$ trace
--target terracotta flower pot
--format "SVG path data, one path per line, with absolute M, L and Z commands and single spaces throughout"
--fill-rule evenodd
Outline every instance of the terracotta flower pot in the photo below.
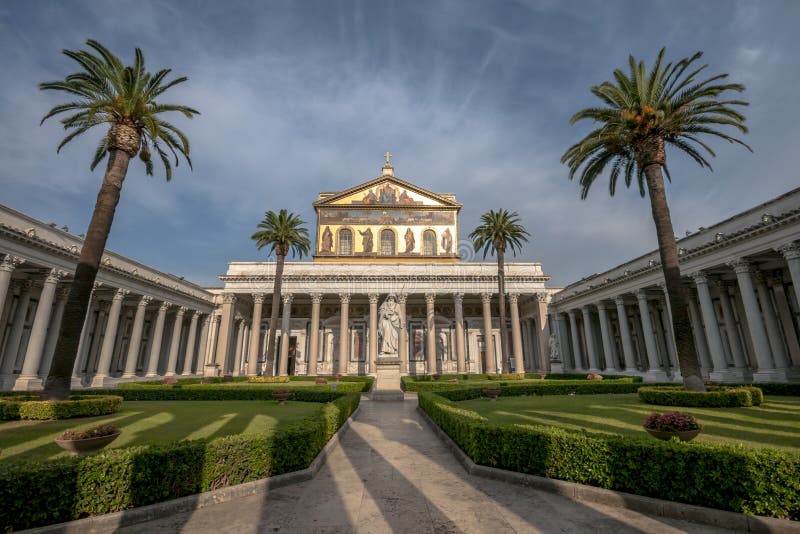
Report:
M 282 390 L 273 390 L 272 393 L 272 397 L 277 400 L 279 405 L 281 405 L 285 403 L 287 399 L 289 399 L 292 395 L 292 391 Z
M 680 441 L 686 442 L 690 441 L 694 438 L 701 432 L 700 428 L 692 430 L 682 431 L 660 431 L 644 427 L 649 434 L 654 437 L 661 440 L 668 440 L 674 437 L 678 437 Z
M 74 455 L 82 455 L 97 451 L 103 448 L 115 440 L 123 432 L 119 429 L 117 432 L 108 435 L 89 438 L 72 440 L 68 439 L 55 439 L 54 441 L 63 449 Z
M 484 395 L 490 398 L 491 401 L 496 401 L 497 397 L 498 397 L 501 391 L 499 388 L 484 388 L 483 391 Z

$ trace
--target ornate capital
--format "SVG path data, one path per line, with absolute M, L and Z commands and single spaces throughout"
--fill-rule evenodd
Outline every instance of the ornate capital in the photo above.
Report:
M 341 305 L 342 304 L 349 304 L 349 303 L 351 299 L 351 295 L 348 293 L 340 293 L 339 296 Z
M 463 305 L 463 301 L 464 295 L 463 293 L 455 293 L 452 295 L 453 299 L 456 306 L 460 307 Z
M 104 283 L 103 282 L 95 281 L 93 284 L 92 292 L 93 290 L 93 292 L 97 290 L 102 287 L 103 287 Z
M 696 285 L 707 285 L 709 281 L 709 277 L 705 272 L 701 271 L 697 271 L 691 275 Z
M 0 271 L 11 272 L 17 267 L 23 264 L 26 260 L 23 258 L 7 254 L 0 265 Z
M 142 295 L 139 301 L 138 306 L 145 307 L 149 305 L 152 300 L 152 296 Z
M 483 304 L 491 304 L 492 297 L 492 293 L 481 293 L 480 297 Z
M 233 304 L 236 302 L 237 298 L 235 294 L 231 293 L 226 293 L 224 294 L 223 295 L 223 303 L 226 304 Z
M 183 316 L 188 309 L 188 307 L 184 306 L 180 306 L 177 311 L 176 314 L 179 316 Z
M 253 293 L 252 296 L 254 303 L 263 303 L 265 299 L 265 295 L 262 293 Z
M 59 270 L 54 268 L 49 271 L 45 280 L 45 283 L 49 283 L 53 284 L 58 283 L 59 280 L 67 275 L 67 271 Z
M 281 298 L 284 305 L 290 305 L 293 301 L 293 294 L 291 293 L 285 293 L 287 294 L 282 294 Z
M 800 259 L 800 243 L 796 242 L 791 242 L 782 245 L 776 248 L 775 250 L 781 253 L 787 261 L 792 260 Z
M 596 304 L 598 310 L 608 310 L 613 308 L 613 306 L 609 303 L 605 301 L 601 301 Z
M 508 299 L 510 304 L 516 304 L 518 303 L 519 295 L 518 293 L 508 293 Z
M 166 313 L 166 312 L 173 304 L 167 301 L 163 301 L 160 306 L 159 308 L 159 312 L 162 313 Z
M 69 285 L 65 285 L 57 289 L 57 291 L 56 300 L 61 301 L 65 301 L 67 300 L 69 296 L 70 290 L 71 289 Z
M 733 269 L 736 274 L 748 274 L 751 272 L 752 268 L 751 264 L 747 261 L 743 259 L 736 259 L 727 263 L 728 266 Z
M 379 299 L 379 295 L 376 293 L 370 293 L 368 296 L 370 305 L 371 304 L 377 304 Z
M 623 296 L 616 296 L 614 300 L 615 304 L 619 307 L 620 306 L 624 307 L 625 305 L 625 300 Z
M 313 304 L 320 304 L 323 298 L 323 294 L 321 293 L 311 293 L 310 296 Z
M 534 293 L 534 297 L 538 302 L 542 303 L 541 302 L 549 304 L 551 302 L 552 298 L 550 294 L 545 292 Z
M 435 298 L 437 296 L 433 293 L 426 293 L 424 297 L 427 305 L 432 306 L 435 302 Z
M 633 293 L 637 299 L 641 302 L 643 301 L 647 302 L 647 293 L 645 289 L 640 288 L 635 290 L 634 289 Z
M 129 290 L 121 288 L 118 288 L 113 297 L 113 300 L 118 300 L 120 301 L 124 299 L 130 292 Z

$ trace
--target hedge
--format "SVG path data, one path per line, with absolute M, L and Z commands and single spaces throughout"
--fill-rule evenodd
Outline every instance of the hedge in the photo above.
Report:
M 220 488 L 306 468 L 336 431 L 358 406 L 360 395 L 335 393 L 336 398 L 315 414 L 297 423 L 275 431 L 178 442 L 162 446 L 141 446 L 108 450 L 92 456 L 67 458 L 44 462 L 25 462 L 0 467 L 0 531 L 16 530 L 77 519 L 85 516 L 109 513 Z
M 654 387 L 647 386 L 638 388 L 638 396 L 641 401 L 650 404 L 666 406 L 699 407 L 740 407 L 759 406 L 763 401 L 764 397 L 761 388 L 745 386 L 734 387 L 718 386 L 708 386 L 706 392 L 685 390 L 680 386 L 658 386 Z
M 739 446 L 710 444 L 701 442 L 686 443 L 588 433 L 577 433 L 553 427 L 522 425 L 494 425 L 475 412 L 461 408 L 437 393 L 423 392 L 419 394 L 419 406 L 478 464 L 674 501 L 750 514 L 800 519 L 800 455 L 773 449 L 749 449 Z
M 111 394 L 101 396 L 93 395 L 71 395 L 70 400 L 62 401 L 40 400 L 39 396 L 29 395 L 19 395 L 0 398 L 0 420 L 24 419 L 37 420 L 65 419 L 69 418 L 105 415 L 117 412 L 121 409 L 123 397 Z
M 247 383 L 286 383 L 290 382 L 290 377 L 286 376 L 252 376 L 247 378 Z
M 516 384 L 512 382 L 499 382 L 490 387 L 501 387 L 501 396 L 582 394 L 627 393 L 636 393 L 642 384 L 626 381 L 594 381 L 582 380 L 550 382 L 546 381 L 531 382 Z M 428 382 L 418 383 L 407 381 L 401 381 L 406 391 L 435 391 L 440 392 L 450 398 L 449 394 L 462 395 L 467 395 L 454 400 L 463 400 L 480 397 L 485 386 L 477 386 L 468 382 L 459 383 L 439 382 Z
M 328 386 L 288 387 L 283 385 L 269 386 L 240 386 L 235 387 L 217 386 L 203 386 L 179 388 L 172 388 L 110 389 L 85 390 L 81 393 L 88 395 L 118 395 L 128 401 L 163 401 L 167 400 L 184 401 L 256 400 L 273 400 L 272 392 L 276 389 L 292 390 L 293 394 L 293 400 L 307 402 L 329 402 L 339 397 L 343 393 L 356 393 L 361 391 L 362 384 L 339 384 L 335 392 Z

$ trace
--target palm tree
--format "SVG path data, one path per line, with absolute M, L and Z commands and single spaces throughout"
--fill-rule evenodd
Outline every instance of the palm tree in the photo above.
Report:
M 267 357 L 267 373 L 272 376 L 275 348 L 275 340 L 281 295 L 282 276 L 284 268 L 285 258 L 290 252 L 299 259 L 308 254 L 311 246 L 308 235 L 308 231 L 305 227 L 305 222 L 298 216 L 284 209 L 277 214 L 272 211 L 266 212 L 264 218 L 256 227 L 260 229 L 251 236 L 259 250 L 268 245 L 276 255 L 277 260 L 274 283 L 268 336 Z M 259 325 L 253 325 L 254 329 Z
M 176 167 L 182 154 L 191 168 L 189 140 L 173 125 L 159 117 L 164 112 L 178 112 L 189 118 L 200 113 L 192 108 L 180 105 L 156 103 L 156 98 L 170 88 L 186 81 L 186 76 L 165 81 L 171 69 L 160 70 L 154 74 L 147 72 L 142 51 L 136 47 L 133 66 L 124 66 L 120 59 L 98 42 L 87 40 L 90 51 L 62 50 L 65 55 L 79 64 L 80 71 L 66 76 L 64 80 L 41 83 L 39 89 L 62 91 L 72 96 L 75 100 L 53 107 L 42 119 L 42 123 L 49 118 L 64 113 L 70 114 L 60 120 L 64 129 L 70 132 L 57 147 L 57 153 L 68 143 L 96 126 L 107 126 L 108 130 L 100 140 L 90 166 L 91 171 L 109 155 L 105 173 L 81 251 L 61 324 L 53 361 L 44 386 L 44 398 L 68 399 L 72 371 L 94 281 L 111 227 L 130 159 L 138 154 L 148 175 L 153 175 L 152 151 L 156 152 L 164 165 L 168 182 L 172 178 L 171 159 Z
M 510 212 L 504 209 L 496 211 L 490 210 L 481 216 L 481 223 L 469 236 L 473 242 L 473 248 L 477 251 L 482 249 L 484 259 L 490 252 L 497 256 L 498 274 L 499 306 L 501 338 L 501 351 L 502 373 L 510 373 L 510 357 L 508 347 L 508 342 L 506 318 L 504 261 L 506 251 L 510 249 L 514 256 L 522 247 L 522 243 L 527 242 L 530 235 L 519 222 L 519 216 L 517 212 Z M 516 372 L 525 372 L 518 368 Z M 486 343 L 491 342 L 487 338 Z
M 662 48 L 655 63 L 648 73 L 643 61 L 638 62 L 630 55 L 628 74 L 619 69 L 613 72 L 614 82 L 607 81 L 590 89 L 605 106 L 581 110 L 570 119 L 571 125 L 582 119 L 590 119 L 601 124 L 565 152 L 561 161 L 569 166 L 571 179 L 580 172 L 581 198 L 585 200 L 591 186 L 610 163 L 609 194 L 614 195 L 618 178 L 623 174 L 626 187 L 631 187 L 635 176 L 641 197 L 648 191 L 658 240 L 661 263 L 672 314 L 672 322 L 679 363 L 686 389 L 704 391 L 704 387 L 687 309 L 687 291 L 681 281 L 676 242 L 665 193 L 662 168 L 671 181 L 666 161 L 666 144 L 679 149 L 702 167 L 712 169 L 705 155 L 715 156 L 714 150 L 701 138 L 710 136 L 741 145 L 752 151 L 748 145 L 717 128 L 727 126 L 746 134 L 745 117 L 736 109 L 749 103 L 720 96 L 727 93 L 744 91 L 744 85 L 724 82 L 728 74 L 719 74 L 698 79 L 708 65 L 697 66 L 696 62 L 702 55 L 702 51 L 673 63 L 662 63 L 666 50 Z

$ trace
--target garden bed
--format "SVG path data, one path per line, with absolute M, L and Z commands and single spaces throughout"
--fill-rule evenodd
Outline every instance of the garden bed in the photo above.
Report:
M 41 400 L 37 395 L 9 395 L 0 397 L 0 420 L 30 419 L 35 420 L 63 419 L 111 414 L 121 410 L 123 397 L 109 393 L 105 395 L 87 395 L 83 394 L 71 395 L 69 400 L 58 401 L 52 400 Z
M 688 391 L 679 386 L 646 386 L 639 388 L 637 393 L 640 400 L 645 403 L 664 406 L 699 407 L 741 407 L 758 406 L 764 401 L 763 391 L 757 387 L 747 386 L 707 386 L 707 391 Z

